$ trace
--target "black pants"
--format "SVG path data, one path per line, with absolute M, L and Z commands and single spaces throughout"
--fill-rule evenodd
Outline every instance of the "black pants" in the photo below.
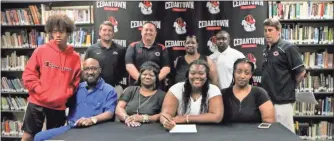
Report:
M 29 102 L 24 116 L 23 126 L 22 124 L 22 130 L 32 135 L 33 136 L 42 130 L 42 129 L 45 117 L 46 119 L 46 128 L 49 129 L 50 129 L 62 126 L 65 124 L 65 118 L 66 120 L 65 114 L 65 110 L 55 110 L 47 108 L 30 103 Z

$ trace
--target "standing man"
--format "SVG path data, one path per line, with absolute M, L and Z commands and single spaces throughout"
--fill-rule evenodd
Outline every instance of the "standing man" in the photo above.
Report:
M 67 45 L 67 40 L 69 36 L 75 28 L 74 23 L 68 16 L 61 14 L 54 14 L 47 19 L 45 27 L 45 31 L 51 34 L 53 40 L 50 41 L 42 46 L 35 49 L 27 64 L 27 65 L 22 75 L 24 85 L 29 91 L 28 103 L 25 114 L 22 129 L 24 133 L 22 137 L 22 141 L 28 141 L 32 140 L 36 133 L 40 132 L 42 129 L 44 120 L 46 117 L 46 128 L 49 129 L 59 127 L 65 124 L 65 115 L 66 103 L 69 97 L 71 97 L 76 90 L 80 80 L 80 76 L 81 66 L 80 57 L 77 52 L 74 51 L 73 47 Z
M 232 81 L 233 75 L 233 65 L 236 60 L 240 58 L 245 58 L 244 54 L 237 50 L 230 47 L 230 36 L 228 32 L 223 30 L 219 31 L 216 35 L 216 39 L 217 43 L 216 43 L 218 50 L 218 52 L 213 54 L 209 56 L 215 63 L 217 67 L 218 76 L 219 78 L 220 89 L 224 89 L 230 86 Z
M 189 69 L 189 64 L 194 61 L 199 59 L 204 60 L 207 62 L 210 68 L 209 78 L 211 79 L 211 83 L 219 87 L 218 82 L 217 72 L 216 67 L 212 60 L 208 57 L 203 55 L 200 55 L 197 50 L 198 46 L 198 41 L 196 36 L 194 35 L 188 35 L 187 37 L 186 35 L 185 48 L 186 55 L 177 57 L 175 61 L 174 62 L 175 74 L 174 83 L 185 81 L 187 73 Z
M 161 68 L 159 76 L 159 80 L 160 82 L 165 79 L 169 72 L 170 72 L 170 68 L 168 52 L 164 45 L 160 44 L 155 41 L 157 33 L 157 28 L 154 24 L 150 22 L 146 22 L 143 26 L 141 32 L 142 40 L 140 41 L 135 42 L 131 43 L 127 49 L 125 58 L 126 68 L 130 76 L 129 84 L 131 85 L 137 80 L 138 80 L 139 75 L 139 71 L 138 70 L 143 63 L 147 61 L 152 61 L 159 65 L 160 69 Z
M 114 28 L 111 22 L 109 21 L 105 21 L 100 25 L 99 30 L 100 41 L 88 48 L 86 53 L 85 55 L 85 59 L 89 58 L 93 58 L 97 60 L 98 60 L 102 70 L 101 75 L 101 76 L 105 81 L 107 83 L 113 86 L 114 87 L 119 84 L 119 83 L 125 75 L 125 64 L 124 60 L 125 56 L 126 48 L 119 45 L 112 41 L 112 40 L 114 36 Z
M 296 46 L 280 38 L 281 29 L 282 27 L 280 23 L 277 19 L 270 18 L 264 21 L 264 33 L 268 46 L 264 49 L 263 53 L 265 60 L 262 67 L 262 77 L 261 83 L 263 87 L 268 93 L 273 103 L 274 103 L 276 120 L 293 132 L 295 132 L 294 128 L 293 115 L 293 104 L 295 101 L 295 88 L 303 78 L 305 74 L 305 68 L 301 59 L 300 55 Z
M 100 77 L 101 69 L 99 65 L 98 61 L 92 58 L 89 58 L 84 61 L 83 68 L 83 78 L 84 82 L 80 82 L 77 93 L 71 97 L 68 103 L 69 109 L 69 115 L 67 119 L 67 125 L 49 130 L 43 131 L 35 135 L 34 141 L 43 141 L 62 134 L 73 128 L 80 127 L 88 127 L 104 121 L 109 120 L 113 117 L 116 105 L 117 99 L 117 95 L 115 91 L 112 86 L 108 84 Z M 80 102 L 84 100 L 86 102 Z

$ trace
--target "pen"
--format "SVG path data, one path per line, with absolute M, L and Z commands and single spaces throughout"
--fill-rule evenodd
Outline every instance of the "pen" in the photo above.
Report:
M 170 122 L 173 122 L 169 120 L 166 116 L 162 115 L 160 115 Z

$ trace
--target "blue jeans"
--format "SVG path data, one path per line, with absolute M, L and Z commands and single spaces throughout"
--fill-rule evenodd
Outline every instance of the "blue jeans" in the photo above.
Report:
M 64 133 L 72 128 L 71 126 L 67 125 L 68 126 L 63 126 L 56 128 L 55 128 L 48 130 L 37 133 L 34 138 L 34 141 L 41 141 L 48 140 L 56 136 L 60 135 Z

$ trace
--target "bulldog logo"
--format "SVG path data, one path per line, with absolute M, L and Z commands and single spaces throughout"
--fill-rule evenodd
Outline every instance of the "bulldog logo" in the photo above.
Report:
M 112 16 L 111 15 L 108 19 L 112 24 L 114 27 L 114 33 L 118 32 L 118 23 L 116 19 Z
M 219 3 L 219 1 L 211 1 L 207 2 L 206 6 L 211 14 L 216 14 L 220 12 Z
M 241 24 L 243 25 L 245 31 L 247 32 L 251 32 L 256 30 L 255 24 L 256 22 L 253 16 L 249 14 L 250 15 L 248 15 L 243 19 Z
M 217 44 L 216 46 L 217 41 L 215 36 L 213 36 L 208 40 L 207 45 L 208 46 L 210 51 L 213 53 L 217 52 L 218 51 Z
M 256 60 L 255 56 L 251 53 L 248 53 L 247 55 L 247 59 L 254 64 L 254 71 L 256 68 Z
M 153 14 L 152 13 L 152 3 L 149 1 L 144 1 L 139 3 L 139 7 L 141 10 L 142 14 L 147 15 Z
M 176 33 L 181 35 L 186 33 L 187 32 L 186 29 L 186 22 L 180 17 L 176 19 L 173 25 L 173 26 L 175 29 L 175 31 Z

